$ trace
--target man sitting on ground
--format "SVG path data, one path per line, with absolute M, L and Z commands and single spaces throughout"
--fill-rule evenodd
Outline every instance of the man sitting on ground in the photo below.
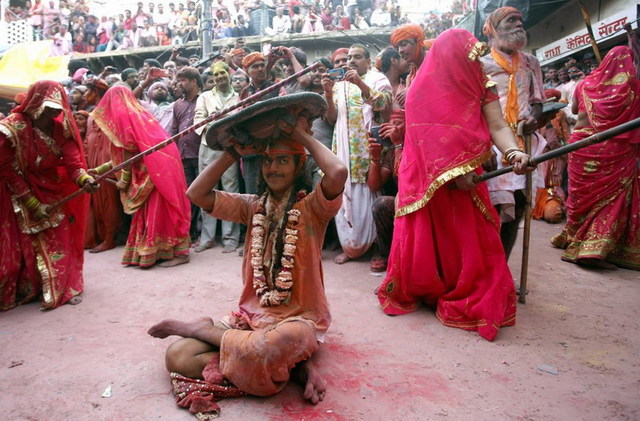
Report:
M 214 403 L 205 410 L 191 406 L 189 398 L 203 397 L 201 391 L 211 391 L 222 386 L 217 397 L 239 396 L 236 392 L 268 397 L 281 391 L 291 377 L 304 384 L 304 397 L 315 404 L 323 399 L 326 385 L 316 369 L 318 342 L 323 340 L 331 320 L 322 278 L 321 255 L 324 234 L 328 223 L 338 212 L 347 175 L 347 168 L 331 151 L 310 135 L 308 119 L 298 117 L 297 123 L 290 136 L 279 130 L 282 135 L 271 141 L 262 157 L 261 174 L 262 195 L 238 194 L 215 190 L 224 171 L 239 160 L 241 155 L 258 152 L 258 148 L 235 145 L 201 173 L 186 193 L 193 202 L 216 217 L 247 224 L 248 229 L 243 262 L 243 287 L 238 312 L 234 312 L 224 328 L 207 317 L 190 323 L 167 319 L 150 328 L 149 334 L 160 339 L 175 335 L 184 337 L 167 348 L 166 365 L 172 376 L 179 406 L 187 406 L 204 416 L 218 408 Z M 304 166 L 307 148 L 325 175 L 316 189 L 311 192 Z M 258 129 L 264 134 L 264 119 L 256 118 Z M 189 386 L 176 390 L 177 381 Z M 316 94 L 295 94 L 315 97 Z M 235 128 L 241 125 L 234 120 Z

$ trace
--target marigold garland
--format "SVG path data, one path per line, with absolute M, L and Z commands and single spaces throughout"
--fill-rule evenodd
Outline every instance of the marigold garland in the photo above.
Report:
M 277 306 L 287 302 L 290 297 L 293 284 L 293 271 L 295 263 L 294 258 L 298 239 L 296 226 L 301 215 L 300 209 L 293 209 L 287 210 L 287 221 L 283 234 L 284 242 L 282 254 L 280 261 L 282 267 L 278 271 L 272 286 L 268 283 L 264 268 L 264 258 L 265 236 L 268 230 L 265 205 L 268 196 L 265 192 L 252 219 L 251 242 L 251 263 L 253 270 L 253 286 L 261 306 Z M 302 190 L 295 197 L 299 200 L 305 196 L 306 192 Z M 269 273 L 273 273 L 273 266 L 276 259 L 273 255 Z

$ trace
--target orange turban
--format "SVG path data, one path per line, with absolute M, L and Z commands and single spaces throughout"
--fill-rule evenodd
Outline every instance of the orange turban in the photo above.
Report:
M 395 29 L 391 34 L 390 38 L 392 46 L 397 47 L 398 43 L 404 40 L 416 39 L 416 45 L 423 44 L 425 38 L 423 29 L 419 25 L 415 24 L 403 24 Z
M 548 89 L 546 90 L 545 91 L 545 95 L 548 100 L 560 101 L 561 97 L 562 96 L 560 91 L 555 89 Z
M 235 48 L 237 49 L 233 49 L 230 54 L 232 55 L 230 56 L 237 56 L 246 54 L 245 50 L 240 48 Z
M 331 57 L 331 63 L 333 64 L 334 61 L 337 55 L 344 54 L 348 54 L 349 49 L 347 48 L 340 48 L 336 50 L 335 50 Z
M 242 61 L 242 68 L 247 69 L 252 65 L 257 62 L 261 61 L 265 61 L 265 58 L 263 54 L 258 52 L 254 52 L 245 56 Z
M 518 9 L 509 6 L 505 6 L 497 9 L 487 17 L 483 27 L 483 34 L 489 38 L 493 38 L 497 36 L 496 29 L 500 22 L 510 14 L 515 13 L 521 17 L 521 13 Z

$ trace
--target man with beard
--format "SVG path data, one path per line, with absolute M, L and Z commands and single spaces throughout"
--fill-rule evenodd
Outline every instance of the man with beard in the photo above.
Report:
M 152 83 L 147 91 L 147 95 L 151 101 L 142 101 L 145 108 L 152 113 L 166 131 L 170 133 L 173 122 L 173 109 L 174 103 L 169 101 L 169 89 L 166 83 L 160 80 Z
M 537 130 L 538 125 L 537 121 L 541 115 L 544 94 L 540 64 L 535 56 L 521 52 L 527 41 L 521 14 L 518 10 L 512 7 L 502 7 L 490 14 L 487 18 L 482 31 L 489 39 L 491 47 L 491 53 L 481 58 L 487 76 L 496 84 L 505 120 L 516 137 L 518 124 L 523 124 L 523 135 L 531 135 L 531 156 L 539 155 L 546 145 L 546 141 Z M 515 242 L 520 221 L 524 215 L 526 178 L 522 175 L 511 173 L 486 181 L 493 204 L 499 213 L 502 224 L 500 234 L 507 259 Z M 496 161 L 486 165 L 484 169 L 501 168 L 506 165 L 501 152 L 494 146 Z M 517 136 L 519 148 L 524 150 L 524 140 Z
M 425 37 L 423 29 L 419 25 L 413 24 L 404 24 L 394 30 L 391 35 L 391 43 L 398 51 L 401 58 L 412 65 L 412 69 L 406 81 L 407 88 L 409 87 L 426 56 L 428 47 L 432 44 L 432 40 L 425 41 Z
M 211 115 L 236 103 L 239 97 L 230 84 L 229 67 L 223 62 L 216 62 L 212 68 L 213 76 L 216 84 L 214 88 L 201 94 L 197 100 L 194 119 L 194 123 L 197 124 Z M 215 240 L 217 219 L 206 212 L 202 212 L 202 226 L 199 244 L 194 250 L 198 253 L 215 246 Z M 196 133 L 201 136 L 201 142 L 199 148 L 198 168 L 201 173 L 210 164 L 221 157 L 225 152 L 209 148 L 206 142 L 206 127 L 196 128 Z M 240 228 L 238 224 L 230 221 L 221 220 L 221 238 L 224 248 L 222 253 L 229 253 L 235 250 L 239 244 Z M 238 172 L 238 164 L 232 164 L 222 175 L 220 180 L 222 192 L 239 193 Z
M 335 123 L 333 138 L 333 151 L 350 170 L 348 179 L 345 186 L 344 199 L 342 206 L 335 220 L 342 251 L 334 260 L 338 265 L 361 256 L 368 251 L 375 238 L 375 231 L 371 209 L 377 193 L 370 190 L 367 184 L 367 172 L 369 168 L 370 158 L 366 140 L 371 129 L 375 125 L 374 114 L 384 112 L 391 104 L 391 87 L 387 78 L 379 72 L 370 70 L 371 61 L 369 51 L 361 44 L 355 44 L 350 47 L 348 55 L 349 67 L 341 81 L 334 82 L 328 75 L 324 76 L 325 95 L 328 105 L 326 117 L 330 123 Z
M 121 73 L 121 80 L 133 91 L 139 84 L 139 78 L 138 71 L 133 68 L 125 68 Z
M 178 71 L 176 78 L 184 94 L 184 96 L 176 101 L 173 106 L 173 121 L 170 135 L 173 136 L 192 126 L 194 121 L 196 103 L 202 86 L 202 82 L 199 72 L 193 67 L 187 66 Z M 200 142 L 200 136 L 196 133 L 189 133 L 178 140 L 177 144 L 180 154 L 186 179 L 187 186 L 189 186 L 198 175 L 198 158 Z M 193 205 L 191 207 L 191 218 L 190 233 L 192 241 L 196 240 L 198 236 L 198 231 L 199 209 Z

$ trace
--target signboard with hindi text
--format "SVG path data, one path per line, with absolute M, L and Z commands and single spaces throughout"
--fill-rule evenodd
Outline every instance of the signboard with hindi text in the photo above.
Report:
M 587 29 L 585 28 L 561 39 L 536 50 L 536 55 L 541 65 L 545 65 L 591 46 L 591 41 Z M 636 11 L 635 7 L 615 14 L 592 25 L 593 33 L 596 39 L 596 42 L 609 37 L 615 33 L 621 31 L 626 23 L 636 20 Z

